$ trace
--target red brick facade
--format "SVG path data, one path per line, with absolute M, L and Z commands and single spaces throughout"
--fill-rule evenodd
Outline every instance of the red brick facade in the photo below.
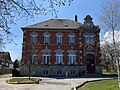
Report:
M 21 75 L 27 75 L 27 68 L 28 67 L 24 66 L 28 64 L 28 62 L 32 64 L 31 65 L 33 71 L 32 75 L 38 76 L 51 75 L 60 75 L 62 76 L 71 75 L 75 76 L 80 75 L 84 73 L 101 73 L 101 67 L 100 62 L 101 64 L 100 53 L 99 34 L 100 30 L 99 27 L 94 25 L 92 21 L 92 18 L 88 15 L 87 15 L 84 20 L 85 20 L 84 24 L 70 20 L 60 19 L 53 19 L 37 24 L 22 28 L 23 32 L 23 43 L 22 58 Z M 62 60 L 60 64 L 57 64 L 56 58 L 57 58 L 56 53 L 58 52 L 62 52 Z M 62 44 L 57 44 L 57 34 L 60 34 L 58 33 L 62 34 Z M 48 57 L 43 55 L 44 52 L 49 52 L 49 63 L 45 64 L 43 60 L 46 58 L 48 59 Z M 74 36 L 74 40 L 73 38 L 74 44 L 70 44 L 70 39 L 69 35 L 70 35 L 73 34 Z M 49 34 L 49 43 L 46 44 L 45 41 L 45 34 Z M 37 35 L 35 39 L 36 39 L 36 43 L 32 43 L 32 34 L 36 34 Z M 34 52 L 37 55 L 34 63 L 32 63 L 32 58 Z M 70 56 L 70 52 L 74 52 L 73 56 L 69 57 Z M 70 63 L 70 59 L 71 57 L 72 64 Z M 60 59 L 57 60 L 60 60 L 61 58 Z M 46 72 L 47 70 L 47 74 Z

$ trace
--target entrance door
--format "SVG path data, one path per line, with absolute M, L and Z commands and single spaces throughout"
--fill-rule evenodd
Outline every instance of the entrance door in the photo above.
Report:
M 87 73 L 95 73 L 95 58 L 93 54 L 87 54 L 86 56 L 87 68 Z

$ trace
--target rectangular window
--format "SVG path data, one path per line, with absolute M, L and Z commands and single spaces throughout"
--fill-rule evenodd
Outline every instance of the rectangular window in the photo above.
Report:
M 48 53 L 44 53 L 43 56 L 43 60 L 44 64 L 49 64 L 50 58 L 50 54 Z
M 43 71 L 44 75 L 48 75 L 48 70 L 44 70 L 46 71 Z
M 90 35 L 90 43 L 93 43 L 94 41 L 94 35 Z
M 70 44 L 74 44 L 75 40 L 75 37 L 73 36 L 69 36 L 69 42 Z
M 37 61 L 37 54 L 33 54 L 32 57 L 32 63 L 38 62 Z
M 58 70 L 57 73 L 57 75 L 61 75 L 62 74 L 62 70 Z
M 57 44 L 62 44 L 62 36 L 60 35 L 61 36 L 57 36 Z
M 71 70 L 71 75 L 74 75 L 75 74 L 75 70 Z
M 89 36 L 87 35 L 85 35 L 84 39 L 85 37 L 85 43 L 88 43 L 89 41 Z
M 46 35 L 44 37 L 44 44 L 49 44 L 50 42 L 50 36 Z
M 76 56 L 75 52 L 69 52 L 69 63 L 71 64 L 75 64 L 76 62 Z
M 56 63 L 58 64 L 62 64 L 63 60 L 63 53 L 61 52 L 56 52 Z
M 36 35 L 32 35 L 32 42 L 34 45 L 37 41 L 37 36 Z

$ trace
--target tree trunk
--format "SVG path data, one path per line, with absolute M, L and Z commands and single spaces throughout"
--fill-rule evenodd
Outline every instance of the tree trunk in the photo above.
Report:
M 28 65 L 29 69 L 29 81 L 30 79 L 31 67 L 29 66 Z
M 114 31 L 115 31 L 113 28 L 113 41 L 114 51 L 114 55 L 116 63 L 117 71 L 118 75 L 118 79 L 119 89 L 120 87 L 120 73 L 119 68 L 120 70 L 119 65 L 119 60 L 117 56 L 117 50 L 116 52 L 117 48 L 116 48 L 115 35 Z

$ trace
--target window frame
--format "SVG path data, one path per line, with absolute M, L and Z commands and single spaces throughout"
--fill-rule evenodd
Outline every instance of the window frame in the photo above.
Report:
M 94 34 L 91 34 L 90 37 L 90 43 L 93 43 L 94 41 Z
M 57 40 L 57 44 L 62 44 L 63 41 L 62 40 L 63 34 L 59 32 L 59 33 L 56 34 L 57 38 L 56 36 Z
M 76 52 L 74 51 L 70 52 L 69 53 L 69 63 L 71 64 L 75 64 L 76 62 Z
M 85 44 L 86 43 L 90 42 L 89 41 L 89 35 L 87 33 L 84 37 Z
M 43 52 L 43 63 L 45 64 L 49 64 L 50 62 L 50 52 Z
M 31 42 L 32 44 L 36 44 L 37 43 L 37 39 L 38 33 L 37 32 L 34 32 L 30 33 L 31 38 Z
M 69 35 L 69 44 L 75 44 L 75 35 Z
M 63 62 L 63 52 L 59 52 L 61 51 L 57 52 L 56 53 L 56 63 L 58 64 L 62 64 Z
M 84 42 L 87 43 L 94 43 L 94 41 L 95 35 L 91 33 L 92 34 L 85 34 L 84 37 Z
M 37 61 L 37 53 L 33 53 L 32 56 L 32 63 L 36 63 Z
M 51 34 L 48 33 L 44 34 L 44 44 L 50 44 L 50 35 Z

